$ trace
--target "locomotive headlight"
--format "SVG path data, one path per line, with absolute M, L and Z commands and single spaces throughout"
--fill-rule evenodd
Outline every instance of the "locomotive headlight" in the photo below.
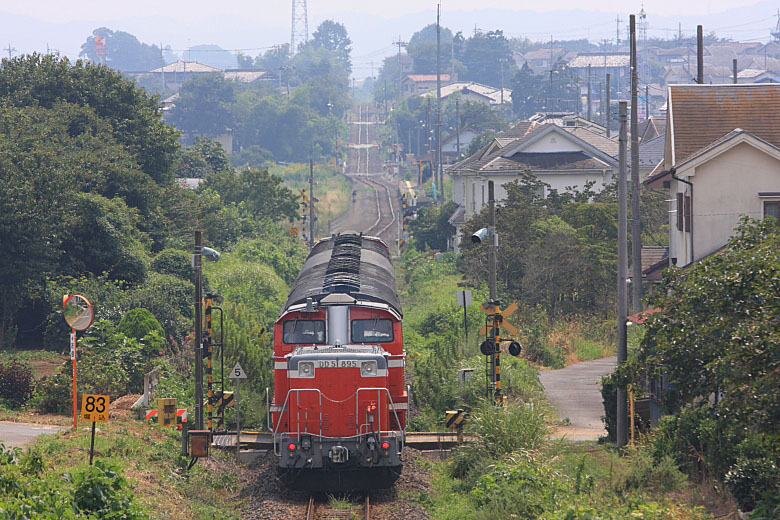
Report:
M 372 360 L 370 361 L 363 361 L 361 364 L 361 377 L 371 377 L 377 375 L 377 360 Z
M 298 377 L 304 377 L 309 378 L 314 377 L 314 362 L 310 361 L 302 361 L 298 363 Z

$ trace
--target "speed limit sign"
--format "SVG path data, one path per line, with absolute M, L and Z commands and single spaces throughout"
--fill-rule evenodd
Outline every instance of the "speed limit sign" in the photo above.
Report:
M 84 394 L 82 399 L 81 418 L 83 421 L 102 422 L 108 422 L 109 408 L 110 403 L 108 395 Z

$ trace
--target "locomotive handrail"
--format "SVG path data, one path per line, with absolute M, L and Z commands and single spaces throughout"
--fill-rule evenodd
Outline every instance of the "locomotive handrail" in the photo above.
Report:
M 274 455 L 281 455 L 277 450 L 280 444 L 276 442 L 277 435 L 279 435 L 280 440 L 291 435 L 291 432 L 282 432 L 281 435 L 278 431 L 285 409 L 289 414 L 288 404 L 291 393 L 308 391 L 317 392 L 320 400 L 320 431 L 319 435 L 311 433 L 309 435 L 315 435 L 320 438 L 323 438 L 322 431 L 322 393 L 320 389 L 289 389 L 287 393 L 282 407 L 279 413 L 279 418 L 273 429 L 274 451 Z M 400 428 L 401 423 L 393 400 L 387 388 L 376 387 L 378 388 L 359 388 L 353 395 L 356 400 L 356 435 L 347 438 L 358 438 L 362 435 L 357 424 L 359 401 L 358 397 L 361 391 L 383 391 L 387 394 L 389 402 L 393 409 L 393 414 Z M 402 445 L 405 445 L 406 429 L 406 425 L 400 430 L 402 437 Z M 300 421 L 298 421 L 298 429 L 296 434 L 300 437 Z M 380 423 L 380 428 L 376 431 L 381 435 L 382 432 Z M 387 430 L 387 432 L 394 432 L 397 430 Z M 325 399 L 331 400 L 326 395 Z

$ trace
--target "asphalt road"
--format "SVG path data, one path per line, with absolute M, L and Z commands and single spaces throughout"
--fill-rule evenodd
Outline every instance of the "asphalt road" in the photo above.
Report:
M 574 364 L 559 370 L 540 370 L 540 378 L 545 390 L 545 394 L 556 409 L 561 419 L 569 418 L 570 424 L 556 427 L 555 436 L 577 441 L 596 441 L 598 437 L 606 434 L 600 417 L 604 414 L 602 398 L 598 382 L 601 377 L 612 372 L 616 365 L 616 356 Z
M 30 443 L 36 437 L 43 434 L 50 434 L 69 429 L 67 427 L 25 423 L 4 422 L 0 422 L 0 441 L 7 447 L 22 447 Z

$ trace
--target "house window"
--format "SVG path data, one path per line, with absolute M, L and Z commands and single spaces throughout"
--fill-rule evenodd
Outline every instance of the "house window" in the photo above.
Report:
M 763 213 L 764 217 L 768 216 L 772 216 L 778 221 L 778 225 L 780 225 L 780 201 L 763 201 Z
M 677 229 L 681 231 L 690 232 L 691 228 L 691 216 L 692 212 L 691 199 L 689 195 L 682 193 L 676 193 L 676 214 L 677 212 L 676 225 Z

